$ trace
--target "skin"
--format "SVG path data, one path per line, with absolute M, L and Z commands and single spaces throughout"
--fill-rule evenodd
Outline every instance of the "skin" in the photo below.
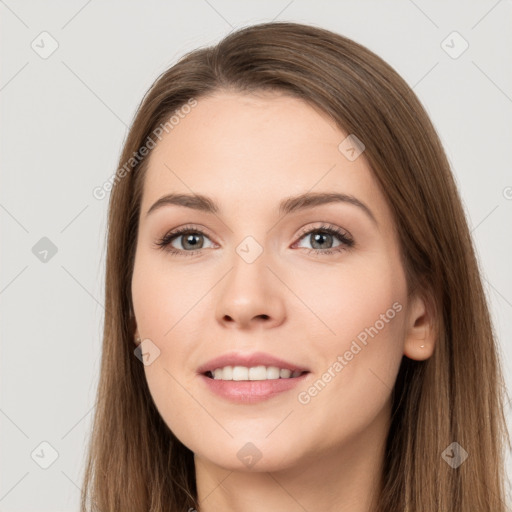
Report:
M 408 297 L 405 276 L 399 257 L 398 239 L 392 214 L 363 154 L 351 162 L 337 147 L 347 137 L 328 117 L 299 99 L 276 93 L 243 94 L 223 91 L 202 99 L 157 145 L 151 154 L 142 199 L 132 290 L 136 327 L 134 335 L 151 341 L 161 354 L 144 368 L 150 392 L 165 423 L 194 454 L 200 511 L 207 511 L 370 511 L 372 494 L 379 486 L 390 415 L 390 397 L 403 355 L 422 361 L 433 353 L 432 322 L 421 296 Z M 196 368 L 214 357 L 233 350 L 265 352 L 303 365 L 311 371 L 302 385 L 258 404 L 236 404 L 212 394 L 202 383 Z M 309 389 L 349 348 L 363 330 L 374 325 L 397 302 L 403 307 L 394 317 L 346 364 L 307 404 L 298 402 L 298 394 Z M 377 225 L 359 207 L 346 203 L 331 203 L 279 217 L 277 207 L 281 199 L 305 192 L 338 192 L 353 195 L 372 209 Z M 203 248 L 193 256 L 174 255 L 155 246 L 155 242 L 172 230 L 190 224 L 206 233 L 197 237 Z M 153 203 L 169 192 L 207 194 L 219 204 L 221 212 L 212 214 L 170 204 L 145 215 Z M 336 236 L 315 246 L 314 233 L 300 235 L 325 223 L 338 227 L 355 239 L 355 246 L 336 253 L 315 255 L 307 249 L 334 250 L 342 244 Z M 264 252 L 250 264 L 235 251 L 246 236 L 253 236 Z M 237 457 L 238 451 L 251 441 L 262 457 L 250 468 Z M 173 248 L 187 251 L 187 235 L 174 238 Z

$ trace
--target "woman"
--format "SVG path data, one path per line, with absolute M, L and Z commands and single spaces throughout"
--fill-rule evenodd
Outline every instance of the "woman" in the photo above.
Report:
M 347 38 L 319 28 L 293 23 L 265 23 L 235 31 L 214 47 L 192 51 L 156 80 L 141 104 L 126 141 L 110 199 L 106 286 L 106 317 L 98 400 L 81 510 L 172 511 L 299 510 L 504 512 L 503 441 L 509 438 L 503 413 L 504 387 L 497 350 L 474 250 L 458 193 L 442 145 L 420 102 L 399 75 L 376 55 Z

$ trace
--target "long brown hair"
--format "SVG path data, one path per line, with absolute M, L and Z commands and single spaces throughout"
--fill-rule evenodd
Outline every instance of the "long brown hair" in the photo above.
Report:
M 304 24 L 275 22 L 250 26 L 233 32 L 216 45 L 189 52 L 155 81 L 140 105 L 124 145 L 109 202 L 104 338 L 96 409 L 85 474 L 81 510 L 158 512 L 200 509 L 196 493 L 193 453 L 174 436 L 158 413 L 147 386 L 142 363 L 134 354 L 134 330 L 131 285 L 142 191 L 148 155 L 164 129 L 167 133 L 189 105 L 221 90 L 244 92 L 263 90 L 283 92 L 302 99 L 329 115 L 343 131 L 364 141 L 366 158 L 394 214 L 409 291 L 421 290 L 435 318 L 436 348 L 427 361 L 414 361 L 404 356 L 393 392 L 392 418 L 377 510 L 384 512 L 408 511 L 505 512 L 504 440 L 510 441 L 504 414 L 505 388 L 495 336 L 468 226 L 450 167 L 438 135 L 417 97 L 395 70 L 367 48 L 333 32 Z M 455 441 L 469 456 L 459 467 L 452 467 L 442 454 Z

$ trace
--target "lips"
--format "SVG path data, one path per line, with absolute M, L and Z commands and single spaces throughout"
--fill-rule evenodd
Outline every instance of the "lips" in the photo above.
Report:
M 284 369 L 288 369 L 292 371 L 309 372 L 309 369 L 295 362 L 288 361 L 262 352 L 245 353 L 237 352 L 232 352 L 216 357 L 201 365 L 197 370 L 198 373 L 205 375 L 209 372 L 213 372 L 216 368 L 222 368 L 228 366 L 241 366 L 248 367 L 265 366 L 267 367 L 272 366 Z
M 213 379 L 201 374 L 198 376 L 200 385 L 200 389 L 204 387 L 208 392 L 224 401 L 237 405 L 255 405 L 268 400 L 279 399 L 280 396 L 284 400 L 295 400 L 294 395 L 290 395 L 291 391 L 305 384 L 310 375 L 308 372 L 301 375 L 301 376 L 294 378 L 253 381 L 228 381 Z

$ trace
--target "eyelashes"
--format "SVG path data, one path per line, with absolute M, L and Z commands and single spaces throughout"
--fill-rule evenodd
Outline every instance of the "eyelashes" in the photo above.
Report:
M 299 236 L 298 241 L 293 244 L 293 247 L 302 240 L 315 233 L 321 236 L 319 240 L 317 236 L 312 243 L 321 243 L 326 240 L 328 241 L 336 239 L 341 243 L 337 246 L 325 249 L 307 248 L 302 248 L 308 251 L 308 254 L 323 255 L 328 255 L 341 252 L 354 247 L 355 242 L 349 234 L 336 226 L 330 224 L 308 229 L 302 231 Z M 184 226 L 168 233 L 154 243 L 157 248 L 176 256 L 193 256 L 201 252 L 202 248 L 191 250 L 177 249 L 170 244 L 175 240 L 186 235 L 196 235 L 196 240 L 201 237 L 209 238 L 204 231 L 193 226 Z M 190 245 L 191 241 L 190 236 L 186 243 Z

